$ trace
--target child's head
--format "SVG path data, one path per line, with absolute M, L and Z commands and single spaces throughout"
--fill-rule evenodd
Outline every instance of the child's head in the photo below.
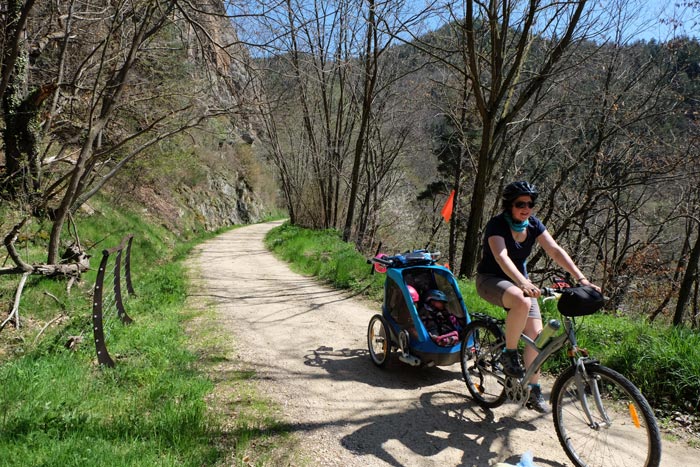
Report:
M 408 284 L 407 288 L 413 302 L 416 303 L 419 301 L 419 295 L 417 291 L 413 286 L 409 285 Z
M 427 292 L 425 298 L 425 302 L 432 307 L 442 311 L 446 306 L 448 300 L 446 296 L 442 291 L 434 289 Z

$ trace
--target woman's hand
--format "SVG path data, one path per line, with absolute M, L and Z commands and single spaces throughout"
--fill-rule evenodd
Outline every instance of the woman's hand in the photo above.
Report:
M 602 291 L 600 287 L 590 282 L 586 277 L 579 279 L 578 282 L 580 285 L 589 286 L 593 288 L 599 292 L 602 293 Z
M 525 281 L 518 286 L 523 292 L 525 296 L 533 298 L 538 298 L 541 293 L 540 288 L 536 286 L 529 281 Z

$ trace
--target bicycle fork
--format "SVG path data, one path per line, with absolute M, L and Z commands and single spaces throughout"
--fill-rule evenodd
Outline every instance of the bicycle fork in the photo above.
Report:
M 585 367 L 586 357 L 579 357 L 576 363 L 575 379 L 577 388 L 577 395 L 584 413 L 588 421 L 589 427 L 595 430 L 602 428 L 607 428 L 611 426 L 611 421 L 603 405 L 597 379 L 589 375 Z M 591 412 L 586 391 L 587 387 L 589 389 L 601 418 L 603 423 L 596 422 Z

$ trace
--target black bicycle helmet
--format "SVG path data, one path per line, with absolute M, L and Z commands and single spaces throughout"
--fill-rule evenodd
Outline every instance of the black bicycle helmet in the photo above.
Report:
M 444 302 L 448 302 L 447 296 L 441 291 L 440 290 L 432 289 L 427 292 L 425 298 L 425 302 L 430 302 L 430 300 L 435 300 Z
M 530 196 L 533 202 L 535 202 L 539 194 L 535 186 L 526 181 L 517 181 L 509 184 L 503 189 L 502 201 L 503 209 L 506 210 L 510 209 L 512 202 L 520 196 L 526 195 Z

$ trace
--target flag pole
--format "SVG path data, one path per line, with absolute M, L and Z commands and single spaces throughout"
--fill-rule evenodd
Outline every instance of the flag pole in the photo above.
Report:
M 445 222 L 445 223 L 449 223 L 452 215 L 453 210 L 455 190 L 453 189 L 447 199 L 440 212 L 441 216 Z M 441 222 L 433 229 L 424 249 L 428 250 L 429 246 L 442 225 L 442 222 Z

